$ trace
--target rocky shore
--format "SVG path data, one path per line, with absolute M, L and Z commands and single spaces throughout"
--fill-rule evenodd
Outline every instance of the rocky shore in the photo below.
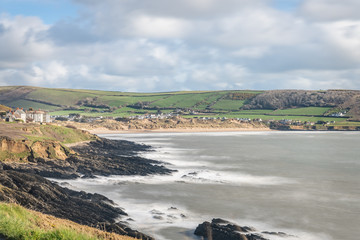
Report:
M 283 237 L 288 237 L 291 235 L 281 232 L 274 232 L 264 231 L 260 232 L 256 229 L 252 227 L 246 226 L 240 226 L 236 224 L 223 219 L 218 218 L 214 218 L 210 223 L 206 221 L 201 224 L 199 224 L 194 233 L 195 235 L 206 238 L 208 240 L 270 240 L 263 235 L 269 235 Z
M 62 179 L 75 179 L 81 177 L 95 177 L 95 175 L 107 176 L 112 175 L 138 175 L 161 174 L 168 174 L 172 171 L 161 165 L 161 162 L 143 158 L 136 155 L 137 151 L 150 151 L 148 146 L 136 144 L 128 141 L 109 140 L 104 138 L 100 138 L 94 141 L 70 148 L 74 153 L 69 155 L 65 160 L 59 159 L 51 159 L 37 158 L 31 159 L 28 163 L 12 162 L 3 163 L 3 168 L 7 170 L 13 170 L 21 172 L 36 174 L 44 177 Z
M 105 176 L 112 175 L 138 175 L 161 174 L 170 174 L 172 171 L 163 166 L 161 162 L 142 158 L 136 155 L 138 151 L 150 151 L 149 147 L 126 141 L 118 141 L 99 138 L 96 140 L 80 145 L 75 146 L 70 149 L 72 153 L 65 159 L 51 159 L 38 157 L 34 158 L 30 158 L 28 162 L 0 162 L 0 201 L 11 202 L 17 203 L 27 208 L 58 217 L 71 220 L 78 223 L 99 228 L 103 230 L 146 240 L 154 238 L 131 229 L 121 222 L 114 221 L 120 216 L 124 217 L 128 214 L 118 206 L 115 206 L 111 200 L 101 195 L 74 191 L 60 186 L 44 178 L 73 179 L 81 177 L 86 178 L 93 178 L 97 175 Z

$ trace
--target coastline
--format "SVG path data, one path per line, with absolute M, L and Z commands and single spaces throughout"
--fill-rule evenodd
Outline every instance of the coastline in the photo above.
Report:
M 93 134 L 120 134 L 153 133 L 187 133 L 208 132 L 254 132 L 261 131 L 259 132 L 277 131 L 272 129 L 266 128 L 182 128 L 172 128 L 150 129 L 144 129 L 122 130 L 111 130 L 104 128 L 95 128 L 95 129 L 88 130 L 90 129 L 85 130 L 88 131 Z

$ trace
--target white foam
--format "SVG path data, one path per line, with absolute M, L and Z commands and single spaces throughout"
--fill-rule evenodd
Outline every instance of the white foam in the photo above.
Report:
M 141 153 L 140 155 L 147 158 L 165 162 L 167 167 L 178 171 L 170 175 L 136 176 L 121 176 L 99 177 L 92 179 L 80 179 L 62 182 L 68 182 L 72 188 L 91 192 L 100 189 L 99 193 L 105 195 L 123 207 L 133 221 L 128 221 L 131 227 L 161 240 L 166 239 L 161 233 L 166 228 L 176 227 L 194 230 L 198 224 L 216 217 L 224 218 L 240 225 L 252 226 L 260 231 L 283 232 L 296 236 L 285 238 L 289 240 L 333 240 L 329 236 L 323 233 L 312 233 L 306 232 L 301 229 L 288 229 L 280 227 L 276 220 L 266 219 L 262 222 L 250 219 L 248 215 L 240 219 L 229 219 L 225 216 L 215 216 L 196 213 L 203 211 L 191 207 L 188 202 L 182 202 L 187 206 L 182 206 L 171 202 L 180 202 L 171 197 L 172 191 L 164 192 L 161 185 L 172 184 L 190 184 L 195 185 L 206 184 L 204 188 L 214 185 L 239 186 L 259 187 L 257 190 L 262 191 L 261 187 L 290 184 L 299 184 L 295 180 L 278 176 L 250 174 L 238 167 L 241 162 L 221 164 L 215 160 L 220 159 L 227 163 L 230 156 L 220 156 L 200 155 L 201 150 L 180 148 L 171 141 L 174 135 L 234 136 L 239 137 L 247 135 L 308 134 L 309 138 L 315 134 L 324 134 L 320 132 L 303 133 L 265 132 L 228 132 L 226 133 L 158 133 L 126 135 L 123 139 L 148 144 L 155 146 L 154 151 Z M 264 235 L 267 239 L 276 240 L 284 240 L 284 238 L 270 235 Z M 189 189 L 191 185 L 178 185 L 179 189 Z M 140 189 L 142 193 L 129 194 L 133 189 Z M 119 139 L 117 135 L 113 135 L 112 139 Z M 134 184 L 142 184 L 138 188 Z M 186 218 L 182 218 L 181 214 L 185 214 Z M 169 209 L 176 206 L 177 210 Z M 194 189 L 201 189 L 198 185 Z M 153 199 L 158 199 L 155 203 Z M 123 220 L 128 219 L 124 216 Z M 236 171 L 233 169 L 241 169 Z

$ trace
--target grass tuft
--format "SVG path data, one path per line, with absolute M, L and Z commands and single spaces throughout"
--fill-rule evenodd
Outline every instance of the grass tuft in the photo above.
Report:
M 66 220 L 56 218 L 51 216 L 28 210 L 16 204 L 0 203 L 0 239 L 2 235 L 6 240 L 95 240 L 99 239 L 130 240 L 134 238 L 103 232 L 99 230 L 85 226 L 80 225 Z

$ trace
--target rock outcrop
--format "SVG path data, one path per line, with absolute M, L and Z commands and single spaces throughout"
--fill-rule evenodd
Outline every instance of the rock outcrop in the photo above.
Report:
M 75 191 L 59 186 L 43 177 L 70 179 L 81 177 L 94 177 L 98 175 L 106 176 L 111 175 L 134 175 L 167 174 L 173 172 L 163 166 L 161 162 L 142 158 L 137 155 L 137 151 L 148 151 L 150 147 L 127 141 L 118 141 L 98 138 L 94 141 L 75 146 L 70 149 L 56 141 L 47 140 L 31 142 L 25 139 L 18 139 L 14 140 L 8 137 L 1 137 L 0 142 L 1 153 L 7 153 L 10 159 L 0 161 L 0 201 L 15 202 L 27 208 L 58 217 L 68 219 L 81 224 L 99 228 L 103 230 L 133 237 L 140 239 L 149 240 L 153 238 L 132 229 L 120 222 L 114 221 L 121 215 L 128 215 L 120 208 L 115 206 L 111 200 L 101 195 Z M 21 161 L 16 158 L 21 156 Z
M 2 154 L 0 161 L 19 162 L 33 162 L 33 160 L 37 158 L 41 158 L 46 160 L 51 159 L 64 160 L 70 156 L 71 152 L 70 150 L 63 146 L 60 142 L 52 140 L 37 141 L 33 141 L 21 139 L 13 139 L 9 137 L 0 136 L 0 150 Z
M 122 209 L 118 207 L 109 199 L 99 194 L 92 194 L 83 192 L 79 192 L 64 188 L 40 176 L 33 174 L 22 173 L 15 171 L 0 169 L 0 201 L 17 203 L 29 209 L 52 215 L 59 218 L 69 219 L 80 224 L 99 228 L 99 229 L 117 233 L 122 235 L 126 235 L 140 239 L 149 240 L 154 239 L 139 232 L 131 229 L 123 224 L 115 221 L 116 217 L 128 215 Z
M 281 232 L 271 232 L 265 231 L 260 234 L 255 228 L 246 226 L 240 226 L 225 220 L 217 218 L 212 219 L 211 223 L 206 221 L 201 224 L 199 224 L 194 233 L 195 235 L 203 237 L 208 240 L 269 240 L 263 236 L 263 234 L 272 235 L 276 235 L 282 237 L 290 236 L 285 233 Z
M 161 162 L 147 159 L 137 156 L 136 152 L 149 150 L 148 146 L 136 144 L 128 141 L 119 141 L 104 139 L 100 139 L 82 145 L 71 147 L 73 154 L 69 154 L 65 160 L 57 158 L 51 159 L 36 156 L 32 158 L 30 162 L 26 163 L 12 162 L 7 162 L 3 163 L 3 168 L 9 170 L 14 170 L 22 172 L 37 174 L 44 177 L 63 179 L 74 179 L 80 177 L 93 177 L 96 175 L 106 176 L 113 175 L 138 175 L 161 174 L 170 174 L 172 171 L 161 165 Z M 59 156 L 62 150 L 60 149 L 56 156 Z M 39 153 L 37 148 L 37 156 Z M 52 149 L 56 149 L 54 146 Z

